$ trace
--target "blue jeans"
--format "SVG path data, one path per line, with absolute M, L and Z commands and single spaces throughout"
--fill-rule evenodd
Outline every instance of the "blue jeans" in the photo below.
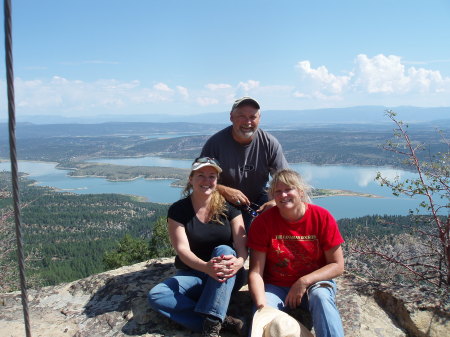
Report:
M 234 289 L 238 290 L 245 282 L 244 268 L 241 268 L 235 276 L 222 283 L 217 281 L 206 274 L 196 270 L 179 270 L 176 275 L 165 280 L 151 289 L 148 294 L 148 300 L 151 308 L 187 328 L 193 331 L 201 332 L 205 315 L 215 316 L 223 322 L 227 311 L 231 295 Z M 230 247 L 226 245 L 220 245 L 213 250 L 211 257 L 223 255 L 236 255 L 235 251 Z
M 307 295 L 303 296 L 300 308 L 308 309 L 311 314 L 315 333 L 317 337 L 343 337 L 344 333 L 342 323 L 335 301 L 336 289 L 335 281 L 331 280 L 329 281 L 321 281 L 314 284 L 308 288 Z M 270 284 L 265 284 L 265 290 L 267 305 L 283 311 L 288 311 L 288 308 L 284 306 L 284 301 L 291 287 L 283 287 Z

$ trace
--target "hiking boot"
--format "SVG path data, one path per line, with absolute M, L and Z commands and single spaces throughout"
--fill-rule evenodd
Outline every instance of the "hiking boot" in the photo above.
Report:
M 246 325 L 241 319 L 235 318 L 231 316 L 226 316 L 224 321 L 222 324 L 222 328 L 227 331 L 232 332 L 242 337 L 247 336 L 247 329 Z
M 219 335 L 222 325 L 219 319 L 212 319 L 208 317 L 206 317 L 203 322 L 203 328 L 202 337 L 217 337 L 221 336 Z

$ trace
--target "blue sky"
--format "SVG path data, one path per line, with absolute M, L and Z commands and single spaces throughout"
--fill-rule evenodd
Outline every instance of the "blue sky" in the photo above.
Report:
M 234 98 L 249 94 L 259 100 L 264 110 L 283 109 L 299 110 L 304 109 L 366 105 L 435 107 L 450 105 L 450 0 L 352 0 L 302 1 L 280 0 L 276 1 L 136 0 L 125 1 L 109 0 L 13 0 L 13 35 L 16 108 L 18 115 L 94 116 L 98 115 L 177 114 L 182 115 L 228 111 Z M 3 97 L 0 102 L 0 115 L 6 115 L 5 70 L 2 66 L 0 82 Z

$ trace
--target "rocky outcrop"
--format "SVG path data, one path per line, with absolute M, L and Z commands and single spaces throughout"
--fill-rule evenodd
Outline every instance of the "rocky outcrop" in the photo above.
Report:
M 32 336 L 52 337 L 65 336 L 76 337 L 141 336 L 198 336 L 149 309 L 146 302 L 146 294 L 154 285 L 174 273 L 173 258 L 164 258 L 137 264 L 110 271 L 66 284 L 29 291 L 29 301 Z M 424 308 L 416 305 L 399 293 L 380 286 L 375 286 L 352 275 L 344 275 L 336 280 L 339 288 L 337 301 L 343 321 L 346 337 L 374 337 L 427 336 L 438 337 L 449 336 L 450 326 L 450 314 L 431 308 Z M 0 337 L 25 336 L 20 292 L 0 294 Z M 250 319 L 251 302 L 247 287 L 243 287 L 233 298 L 229 309 L 231 314 Z M 296 316 L 301 317 L 306 326 L 310 326 L 309 316 L 303 312 L 296 312 Z

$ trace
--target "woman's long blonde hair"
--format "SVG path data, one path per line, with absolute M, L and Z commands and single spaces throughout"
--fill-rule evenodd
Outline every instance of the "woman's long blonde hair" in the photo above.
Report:
M 222 225 L 224 225 L 222 221 L 220 220 L 221 216 L 226 217 L 226 201 L 224 197 L 216 190 L 214 190 L 211 196 L 209 204 L 209 217 L 212 221 Z M 194 171 L 191 171 L 189 178 L 183 192 L 182 191 L 183 196 L 187 197 L 192 194 L 192 186 L 189 179 L 193 177 Z M 217 178 L 220 176 L 218 172 Z
M 296 188 L 301 191 L 302 191 L 301 196 L 301 201 L 307 203 L 312 203 L 310 195 L 312 187 L 306 183 L 303 179 L 300 174 L 295 171 L 288 169 L 282 169 L 284 170 L 277 171 L 274 175 L 271 181 L 269 188 L 269 193 L 273 198 L 276 186 L 278 182 L 284 183 L 286 185 Z

